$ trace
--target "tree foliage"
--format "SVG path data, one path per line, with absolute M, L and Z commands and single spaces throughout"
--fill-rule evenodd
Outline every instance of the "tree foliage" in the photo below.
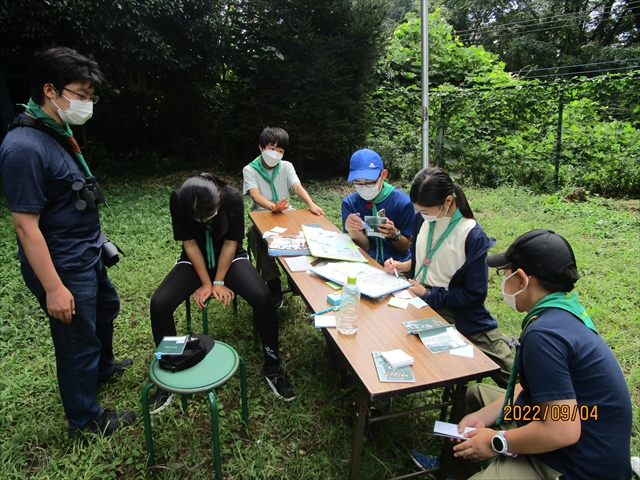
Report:
M 176 156 L 185 161 L 223 165 L 226 170 L 237 171 L 255 155 L 257 139 L 263 125 L 281 125 L 290 130 L 295 157 L 313 171 L 315 163 L 308 160 L 330 161 L 321 167 L 338 170 L 351 150 L 363 141 L 369 125 L 367 95 L 373 86 L 373 68 L 381 48 L 388 5 L 385 0 L 285 0 L 25 0 L 19 2 L 0 0 L 0 64 L 11 78 L 22 77 L 11 86 L 17 101 L 27 101 L 25 82 L 34 53 L 62 44 L 93 55 L 104 69 L 110 83 L 86 131 L 109 149 L 93 153 L 126 160 L 129 164 L 145 164 L 152 150 L 159 159 Z M 160 169 L 162 160 L 151 165 Z
M 640 3 L 635 0 L 524 0 L 513 1 L 501 0 L 472 0 L 461 2 L 454 0 L 442 0 L 443 11 L 465 45 L 482 45 L 488 50 L 497 54 L 506 64 L 508 70 L 513 71 L 568 65 L 574 65 L 638 57 L 640 53 Z M 576 70 L 583 71 L 616 67 L 621 65 L 593 66 Z

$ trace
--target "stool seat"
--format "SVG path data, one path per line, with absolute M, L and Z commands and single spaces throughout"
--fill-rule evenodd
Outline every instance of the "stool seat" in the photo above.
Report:
M 240 369 L 241 379 L 242 418 L 245 428 L 248 427 L 248 410 L 246 376 L 246 366 L 244 361 L 231 346 L 223 342 L 216 341 L 213 349 L 198 364 L 179 372 L 173 372 L 161 369 L 157 359 L 152 360 L 149 373 L 149 381 L 143 389 L 141 400 L 147 450 L 147 465 L 153 465 L 155 460 L 152 437 L 152 428 L 150 415 L 148 394 L 153 385 L 163 390 L 181 395 L 183 410 L 186 410 L 186 397 L 190 394 L 205 393 L 210 406 L 211 422 L 215 467 L 215 479 L 222 479 L 218 417 L 218 410 L 214 390 L 223 385 Z
M 166 391 L 179 394 L 188 394 L 203 393 L 226 383 L 236 372 L 240 363 L 240 358 L 235 350 L 226 343 L 216 341 L 214 347 L 202 361 L 190 368 L 177 372 L 172 372 L 161 368 L 158 360 L 154 359 L 150 368 L 149 379 L 158 387 Z

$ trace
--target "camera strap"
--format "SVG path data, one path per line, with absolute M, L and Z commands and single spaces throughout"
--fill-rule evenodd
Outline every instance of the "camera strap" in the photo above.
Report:
M 13 119 L 12 128 L 20 126 L 27 126 L 36 129 L 45 133 L 51 137 L 64 148 L 67 153 L 73 158 L 76 158 L 70 142 L 68 142 L 66 138 L 57 133 L 42 121 L 26 115 L 18 115 Z

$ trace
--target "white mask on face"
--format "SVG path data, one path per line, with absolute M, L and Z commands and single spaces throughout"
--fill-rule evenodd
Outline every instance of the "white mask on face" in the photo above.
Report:
M 216 213 L 208 217 L 202 218 L 195 218 L 194 220 L 200 223 L 206 223 L 213 219 L 217 214 L 217 211 Z
M 379 193 L 377 182 L 372 185 L 354 185 L 356 192 L 360 195 L 362 199 L 368 202 L 374 200 Z
M 516 301 L 515 297 L 523 291 L 528 287 L 528 277 L 526 277 L 526 284 L 524 288 L 513 294 L 506 294 L 504 288 L 507 280 L 515 275 L 518 272 L 516 271 L 507 277 L 503 277 L 502 282 L 502 290 L 501 290 L 503 298 L 505 302 L 509 307 L 517 312 Z
M 436 221 L 445 216 L 448 211 L 448 207 L 447 210 L 443 216 L 443 217 L 438 217 L 438 216 L 444 207 L 444 203 L 440 209 L 438 213 L 435 215 L 431 215 L 421 214 L 423 218 L 426 222 L 431 222 Z
M 271 168 L 275 167 L 279 163 L 283 157 L 283 154 L 277 151 L 264 149 L 262 152 L 262 157 L 266 164 Z
M 93 102 L 89 101 L 85 102 L 78 100 L 66 98 L 62 95 L 70 104 L 69 109 L 65 111 L 61 110 L 56 103 L 52 100 L 57 109 L 59 116 L 64 123 L 71 125 L 82 125 L 92 117 L 93 111 Z

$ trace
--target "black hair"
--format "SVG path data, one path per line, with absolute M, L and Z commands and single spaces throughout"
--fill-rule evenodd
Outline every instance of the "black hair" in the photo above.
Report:
M 178 198 L 180 207 L 182 211 L 189 219 L 194 220 L 198 218 L 203 218 L 217 212 L 217 217 L 219 217 L 219 230 L 217 233 L 217 238 L 222 238 L 226 233 L 228 228 L 227 219 L 224 210 L 224 199 L 222 190 L 230 183 L 226 179 L 210 173 L 201 173 L 199 176 L 191 177 L 185 181 L 178 191 Z
M 568 292 L 572 291 L 577 281 L 580 277 L 578 273 L 576 265 L 568 265 L 554 281 L 542 278 L 534 273 L 530 274 L 535 276 L 539 284 L 542 288 L 550 293 L 563 292 Z M 511 267 L 512 271 L 516 271 L 518 268 L 522 269 L 525 273 L 529 274 L 525 269 L 514 264 Z
M 448 196 L 452 195 L 456 200 L 457 205 L 461 213 L 464 217 L 473 219 L 474 215 L 462 190 L 459 186 L 455 185 L 448 174 L 440 168 L 430 167 L 422 170 L 417 173 L 414 178 L 410 190 L 410 199 L 412 203 L 425 207 L 431 207 L 443 205 Z
M 266 148 L 269 144 L 275 144 L 275 146 L 287 150 L 289 143 L 289 136 L 287 132 L 283 129 L 278 127 L 271 127 L 267 126 L 264 129 L 259 138 L 259 145 L 262 149 Z
M 67 85 L 76 81 L 87 80 L 96 91 L 106 82 L 98 64 L 90 58 L 80 54 L 76 51 L 66 47 L 56 47 L 48 50 L 39 55 L 32 71 L 30 84 L 31 96 L 35 103 L 42 106 L 45 101 L 43 89 L 45 85 L 51 83 L 59 93 Z

